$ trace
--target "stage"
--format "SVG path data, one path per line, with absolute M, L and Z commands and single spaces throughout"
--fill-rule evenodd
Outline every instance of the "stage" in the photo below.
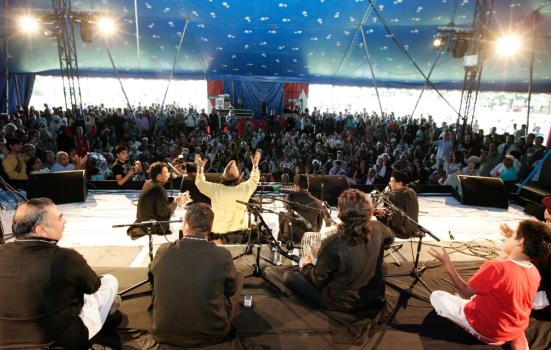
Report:
M 64 247 L 72 247 L 81 253 L 87 260 L 91 266 L 128 267 L 145 267 L 149 264 L 148 251 L 148 237 L 143 237 L 133 241 L 127 234 L 125 228 L 112 228 L 113 225 L 130 224 L 135 220 L 136 208 L 139 192 L 135 190 L 123 191 L 99 191 L 90 191 L 85 202 L 59 205 L 60 210 L 64 213 L 66 220 L 64 235 L 59 244 Z M 469 248 L 471 244 L 488 246 L 497 252 L 501 245 L 502 238 L 499 232 L 499 224 L 505 223 L 514 228 L 521 220 L 531 218 L 522 212 L 522 207 L 513 204 L 507 209 L 467 206 L 463 205 L 451 196 L 424 194 L 419 196 L 419 223 L 443 241 L 442 245 Z M 152 237 L 155 250 L 160 244 L 177 240 L 180 223 L 173 223 L 171 227 L 172 235 Z M 264 205 L 275 212 L 282 210 L 282 203 L 272 198 L 282 198 L 275 194 L 263 194 L 263 202 L 272 202 Z M 417 239 L 411 242 L 405 240 L 401 260 L 413 260 L 412 252 L 415 248 Z M 267 213 L 262 215 L 277 238 L 278 228 L 277 214 Z M 11 233 L 11 223 L 14 209 L 2 212 L 2 220 L 7 234 Z M 468 260 L 479 259 L 475 254 L 469 255 L 454 253 L 453 258 L 459 260 Z M 178 208 L 171 219 L 177 220 L 183 217 L 186 209 Z M 229 248 L 235 256 L 243 251 L 242 246 L 230 246 Z M 428 236 L 422 241 L 432 244 L 436 243 L 432 237 Z M 336 213 L 333 209 L 332 216 L 336 219 Z M 426 257 L 423 248 L 422 260 Z
M 257 277 L 247 278 L 242 295 L 252 295 L 254 306 L 250 309 L 242 307 L 236 322 L 238 339 L 210 348 L 215 349 L 247 349 L 256 348 L 291 349 L 431 349 L 481 349 L 492 348 L 479 343 L 451 323 L 437 316 L 426 301 L 408 297 L 407 293 L 401 293 L 389 285 L 387 289 L 388 310 L 386 322 L 374 326 L 362 346 L 338 345 L 332 340 L 330 324 L 326 315 L 302 305 L 292 296 Z M 139 191 L 90 191 L 86 202 L 59 205 L 67 221 L 61 246 L 74 248 L 82 254 L 98 273 L 113 273 L 119 280 L 121 290 L 145 279 L 149 261 L 147 236 L 132 241 L 124 229 L 111 226 L 134 222 Z M 465 206 L 452 197 L 434 194 L 419 195 L 420 213 L 418 222 L 443 241 L 439 242 L 428 236 L 423 239 L 421 264 L 428 267 L 423 277 L 431 288 L 452 291 L 452 283 L 439 264 L 426 254 L 427 247 L 441 245 L 449 247 L 450 256 L 458 265 L 463 276 L 467 278 L 472 275 L 484 260 L 498 256 L 502 241 L 498 225 L 505 223 L 514 228 L 522 220 L 528 218 L 519 206 L 512 205 L 507 209 L 501 209 Z M 121 341 L 123 349 L 144 349 L 152 342 L 147 332 L 149 321 L 147 313 L 150 297 L 139 292 L 148 290 L 148 285 L 138 290 L 138 296 L 123 301 L 121 308 L 120 325 L 111 332 L 103 330 L 100 340 L 105 344 L 117 345 Z M 547 349 L 551 347 L 551 324 L 547 315 L 535 314 L 527 333 L 532 349 Z M 395 241 L 404 245 L 396 256 L 400 266 L 388 255 L 385 259 L 389 272 L 410 271 L 418 239 Z M 154 250 L 161 244 L 176 240 L 180 223 L 171 224 L 172 235 L 153 236 Z M 238 270 L 246 275 L 252 271 L 255 256 L 249 255 L 235 260 Z M 406 276 L 386 279 L 393 285 L 408 289 L 413 280 Z M 281 202 L 270 199 L 270 195 L 263 194 L 264 206 L 276 212 L 282 208 Z M 278 224 L 277 214 L 265 213 L 264 217 L 277 238 Z M 12 209 L 2 213 L 2 221 L 10 234 Z M 426 299 L 430 294 L 424 287 L 417 285 L 412 290 Z M 262 263 L 265 271 L 275 268 L 294 268 L 287 259 L 282 267 L 274 267 L 267 263 Z M 243 246 L 226 246 L 235 257 L 243 251 Z M 178 208 L 172 219 L 183 218 L 186 209 Z M 261 252 L 263 257 L 270 258 L 270 250 L 265 245 Z M 180 267 L 184 274 L 187 267 Z M 331 216 L 337 218 L 334 209 Z

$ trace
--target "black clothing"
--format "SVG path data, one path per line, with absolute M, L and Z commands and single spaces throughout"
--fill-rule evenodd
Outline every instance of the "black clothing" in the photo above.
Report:
M 135 222 L 139 223 L 140 222 L 151 220 L 166 221 L 170 219 L 177 206 L 175 202 L 171 202 L 164 187 L 157 180 L 147 180 L 143 186 L 140 195 L 137 208 L 137 217 Z M 165 224 L 153 226 L 152 233 L 163 235 L 170 234 L 169 224 Z M 135 234 L 136 231 L 140 231 L 140 229 L 131 227 L 128 231 L 129 234 L 140 236 L 141 233 Z M 142 235 L 145 235 L 145 228 L 142 228 Z
M 91 294 L 97 291 L 101 284 L 100 280 L 81 255 L 72 249 L 57 247 L 56 241 L 30 237 L 0 246 L 0 348 L 45 348 L 88 349 L 88 330 L 79 316 L 83 303 L 83 294 Z
M 224 244 L 240 244 L 247 243 L 248 237 L 249 232 L 244 230 L 235 231 L 221 234 L 213 233 L 209 233 L 208 238 L 209 241 L 216 240 L 220 240 Z
M 386 270 L 383 264 L 384 247 L 393 242 L 394 238 L 391 230 L 381 223 L 374 220 L 371 224 L 371 233 L 367 242 L 353 245 L 346 239 L 337 234 L 330 237 L 323 241 L 319 252 L 316 266 L 310 264 L 303 267 L 299 273 L 285 272 L 282 279 L 285 286 L 311 306 L 319 308 L 329 316 L 333 340 L 337 343 L 361 343 L 366 329 L 385 305 L 385 280 Z
M 117 159 L 114 163 L 112 169 L 113 177 L 115 180 L 117 175 L 121 175 L 122 177 L 126 176 L 127 173 L 129 169 L 129 165 L 128 162 L 123 162 Z
M 291 240 L 296 243 L 300 243 L 305 232 L 320 232 L 323 222 L 323 206 L 321 201 L 313 196 L 307 191 L 291 192 L 286 199 L 290 203 L 287 205 L 289 213 L 280 213 L 279 218 L 279 225 L 280 229 L 278 237 L 279 241 L 286 241 Z M 294 210 L 310 223 L 311 227 L 310 228 L 303 222 L 295 218 L 291 218 L 291 210 Z
M 153 284 L 153 295 L 150 310 L 152 325 L 151 332 L 154 339 L 159 343 L 188 348 L 211 345 L 222 341 L 231 330 L 231 321 L 237 310 L 243 280 L 236 270 L 229 251 L 209 241 L 184 238 L 178 241 L 161 245 L 150 267 L 150 277 Z
M 403 211 L 416 222 L 418 222 L 418 218 L 419 206 L 417 196 L 415 191 L 408 187 L 404 187 L 396 191 L 389 192 L 388 197 L 391 202 Z M 399 213 L 394 213 L 381 217 L 377 217 L 377 219 L 385 224 L 392 229 L 396 237 L 406 239 L 414 236 L 417 232 L 417 225 L 411 222 Z

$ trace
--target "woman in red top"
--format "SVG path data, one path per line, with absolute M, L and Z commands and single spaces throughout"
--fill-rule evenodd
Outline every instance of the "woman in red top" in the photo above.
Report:
M 494 345 L 501 345 L 511 340 L 511 349 L 528 349 L 528 344 L 524 332 L 528 326 L 530 311 L 540 283 L 540 275 L 536 267 L 532 264 L 531 260 L 543 258 L 551 253 L 551 229 L 543 223 L 526 219 L 520 223 L 516 231 L 508 233 L 502 249 L 506 260 L 497 260 L 485 262 L 469 281 L 465 282 L 451 262 L 447 253 L 429 249 L 429 253 L 440 261 L 446 269 L 459 292 L 459 296 L 443 291 L 436 291 L 431 294 L 430 301 L 438 314 L 449 319 L 463 328 L 482 342 Z

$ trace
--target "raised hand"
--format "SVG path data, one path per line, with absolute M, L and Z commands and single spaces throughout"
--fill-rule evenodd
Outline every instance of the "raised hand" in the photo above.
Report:
M 451 264 L 451 261 L 449 256 L 444 247 L 443 249 L 443 246 L 441 251 L 439 251 L 434 248 L 429 248 L 427 251 L 429 254 L 439 260 L 444 266 Z
M 258 167 L 261 157 L 261 150 L 259 149 L 257 149 L 255 155 L 253 156 L 251 156 L 251 161 L 254 168 Z
M 499 228 L 500 228 L 501 234 L 506 238 L 508 238 L 512 236 L 514 232 L 506 223 L 502 223 Z
M 200 154 L 195 154 L 195 162 L 197 166 L 198 169 L 203 168 L 205 168 L 204 167 L 208 161 L 208 159 L 206 158 L 203 160 Z

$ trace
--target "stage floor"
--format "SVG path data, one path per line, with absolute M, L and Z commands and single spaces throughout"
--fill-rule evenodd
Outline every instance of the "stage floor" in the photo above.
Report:
M 82 253 L 91 266 L 130 267 L 143 267 L 148 265 L 148 237 L 133 240 L 126 234 L 126 228 L 112 228 L 112 225 L 129 224 L 135 220 L 136 206 L 140 191 L 90 191 L 86 202 L 59 205 L 67 220 L 63 237 L 59 244 L 65 247 L 71 247 Z M 419 195 L 419 223 L 442 240 L 444 245 L 449 245 L 452 240 L 456 246 L 466 242 L 474 242 L 499 249 L 501 244 L 501 237 L 499 233 L 499 224 L 506 223 L 513 228 L 522 220 L 530 217 L 523 213 L 522 208 L 513 204 L 507 209 L 489 208 L 463 205 L 451 196 L 431 195 Z M 153 237 L 155 250 L 160 244 L 176 240 L 181 223 L 171 224 L 172 235 Z M 277 214 L 263 214 L 263 216 L 277 238 L 278 226 Z M 2 212 L 2 220 L 7 233 L 11 233 L 11 221 L 13 210 Z M 415 249 L 415 241 L 411 245 L 406 241 L 406 249 L 401 250 L 404 260 L 413 260 L 411 249 Z M 281 202 L 275 201 L 265 206 L 278 212 L 282 207 Z M 176 220 L 183 217 L 186 209 L 178 208 L 172 218 Z M 244 248 L 240 247 L 229 247 L 237 255 Z M 427 236 L 423 241 L 429 244 L 435 243 L 433 238 Z M 454 260 L 461 260 L 461 254 L 454 254 Z M 468 260 L 477 258 L 469 255 Z M 336 211 L 331 213 L 336 219 Z

